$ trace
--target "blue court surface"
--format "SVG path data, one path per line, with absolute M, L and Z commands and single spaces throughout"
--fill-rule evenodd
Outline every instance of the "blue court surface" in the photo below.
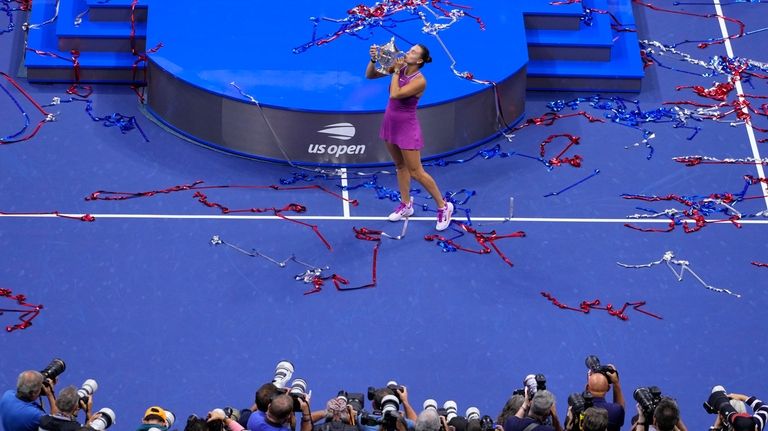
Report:
M 319 172 L 241 158 L 192 144 L 150 120 L 130 87 L 97 85 L 89 98 L 94 116 L 133 115 L 144 133 L 107 126 L 88 117 L 84 100 L 45 107 L 57 120 L 45 123 L 31 140 L 0 146 L 0 286 L 45 307 L 27 329 L 0 333 L 0 388 L 11 389 L 20 370 L 41 369 L 55 356 L 68 363 L 61 387 L 93 378 L 100 382 L 94 405 L 116 410 L 118 431 L 136 428 L 146 407 L 160 404 L 183 418 L 221 406 L 249 407 L 257 387 L 271 379 L 275 363 L 288 358 L 313 392 L 313 407 L 320 408 L 341 389 L 357 392 L 395 380 L 408 386 L 414 406 L 426 399 L 456 400 L 461 411 L 474 404 L 493 418 L 528 373 L 544 373 L 564 419 L 568 394 L 581 391 L 586 380 L 585 357 L 593 353 L 619 369 L 628 406 L 627 429 L 634 409 L 633 389 L 654 384 L 678 401 L 688 429 L 704 429 L 715 419 L 700 408 L 713 385 L 768 399 L 766 360 L 760 337 L 764 333 L 768 269 L 751 263 L 768 262 L 768 200 L 762 164 L 682 164 L 672 158 L 691 156 L 741 160 L 766 158 L 765 132 L 752 131 L 733 114 L 718 121 L 689 119 L 685 127 L 675 127 L 674 117 L 630 127 L 610 120 L 609 114 L 657 110 L 672 101 L 718 104 L 678 85 L 710 87 L 729 78 L 656 49 L 638 94 L 603 94 L 590 106 L 590 92 L 527 92 L 525 115 L 530 124 L 473 150 L 425 165 L 458 209 L 452 227 L 441 234 L 450 241 L 433 241 L 435 205 L 416 182 L 413 186 L 418 209 L 400 240 L 369 241 L 355 237 L 355 227 L 401 235 L 404 224 L 386 222 L 397 186 L 392 168 Z M 159 62 L 179 50 L 197 57 L 186 72 L 219 84 L 223 93 L 234 76 L 257 82 L 266 69 L 245 70 L 273 46 L 293 47 L 311 38 L 310 16 L 339 16 L 346 12 L 303 0 L 287 15 L 274 13 L 277 3 L 243 6 L 248 13 L 274 14 L 273 27 L 226 25 L 239 6 L 197 5 L 207 11 L 208 21 L 190 23 L 176 1 L 149 5 L 147 48 L 158 42 L 150 32 L 155 25 L 170 34 L 194 33 L 202 45 L 175 46 L 171 35 L 157 53 Z M 615 31 L 611 36 L 665 44 L 722 38 L 720 20 L 654 10 L 636 2 L 633 7 L 637 33 Z M 467 63 L 501 80 L 505 72 L 477 59 L 512 44 L 497 27 L 512 2 L 490 1 L 477 6 L 476 13 L 487 21 L 491 44 L 470 45 L 476 22 L 464 20 L 445 41 Z M 386 82 L 361 80 L 369 42 L 347 37 L 287 58 L 296 74 L 323 73 L 325 50 L 348 50 L 350 79 L 376 92 L 382 109 Z M 36 103 L 47 104 L 55 97 L 68 102 L 67 84 L 30 84 L 19 71 L 25 37 L 23 12 L 11 12 L 17 26 L 0 37 L 0 70 L 14 78 Z M 677 44 L 676 49 L 706 63 L 727 53 L 763 63 L 768 35 L 759 32 L 699 49 L 696 42 Z M 29 132 L 42 116 L 18 89 L 0 77 L 0 137 L 18 133 L 29 115 Z M 446 55 L 433 41 L 435 62 L 423 70 L 431 77 L 428 97 L 459 97 L 450 92 L 477 86 L 452 75 Z M 369 285 L 375 273 L 375 287 L 339 292 L 330 278 L 313 294 L 313 285 L 295 279 L 309 268 L 292 260 L 283 267 L 211 240 L 214 236 L 231 245 L 281 261 L 291 257 L 349 281 L 341 288 Z M 678 201 L 641 201 L 624 195 L 680 196 L 718 210 L 698 218 L 682 216 L 669 232 L 644 232 L 638 229 L 669 230 L 669 216 L 627 218 L 692 207 Z M 754 127 L 768 128 L 761 97 L 768 96 L 767 80 L 757 71 L 726 96 L 730 104 L 739 92 L 752 95 Z M 742 2 L 722 5 L 722 14 L 744 23 L 747 32 L 765 28 L 768 4 Z M 571 307 L 596 299 L 619 310 L 626 302 L 625 321 L 599 308 L 586 313 L 556 307 L 542 292 Z M 323 109 L 323 98 L 296 95 L 265 84 L 259 93 L 307 104 L 296 109 Z M 713 2 L 677 5 L 665 0 L 655 6 L 695 14 L 716 14 Z M 486 242 L 489 253 L 470 253 L 483 248 L 461 224 L 489 236 L 522 235 Z M 180 8 L 176 19 L 152 22 L 152 8 Z M 127 192 L 124 200 L 85 200 L 96 191 Z M 219 46 L 242 51 L 240 63 L 225 64 Z M 557 156 L 572 159 L 579 154 L 581 166 L 544 164 Z M 550 102 L 564 101 L 558 120 L 546 122 Z M 0 314 L 1 326 L 18 324 L 18 312 Z M 0 309 L 17 309 L 15 302 L 0 296 Z M 305 212 L 273 211 L 292 204 L 303 206 Z M 660 264 L 632 269 L 617 264 L 642 265 L 661 260 Z M 726 20 L 727 32 L 738 33 L 738 25 Z M 621 97 L 628 109 L 620 110 L 612 96 Z M 670 268 L 680 271 L 688 263 L 681 282 Z M 569 141 L 565 134 L 580 138 L 565 151 Z M 759 180 L 746 188 L 745 175 Z M 673 252 L 669 268 L 662 257 Z M 588 121 L 581 111 L 604 122 Z

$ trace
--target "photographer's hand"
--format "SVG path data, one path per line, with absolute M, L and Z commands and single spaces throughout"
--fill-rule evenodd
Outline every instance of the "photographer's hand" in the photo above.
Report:
M 311 416 L 311 411 L 308 400 L 300 397 L 299 396 L 298 401 L 301 411 L 302 416 L 301 419 L 301 424 L 300 431 L 311 431 L 313 427 L 313 424 Z
M 625 401 L 621 387 L 619 378 L 619 374 L 617 368 L 612 364 L 606 364 L 613 369 L 613 372 L 606 373 L 607 378 L 613 387 L 613 402 L 622 406 L 622 408 L 625 408 Z
M 397 391 L 400 399 L 403 406 L 406 418 L 414 421 L 418 418 L 417 414 L 410 404 L 408 398 L 408 391 L 406 386 L 402 385 L 397 389 Z
M 571 408 L 570 404 L 567 410 L 565 424 L 565 430 L 567 431 L 571 431 L 573 427 L 573 422 L 574 420 L 572 410 L 572 406 Z
M 556 403 L 553 403 L 551 407 L 550 412 L 552 419 L 552 423 L 555 429 L 555 431 L 563 431 L 563 429 L 558 416 L 556 407 Z
M 45 379 L 43 383 L 41 391 L 43 395 L 45 395 L 48 400 L 50 408 L 50 413 L 51 415 L 59 413 L 59 411 L 56 405 L 54 393 L 55 393 L 55 387 L 54 389 L 55 382 L 49 379 Z M 42 407 L 42 401 L 41 404 Z
M 638 418 L 633 427 L 633 430 L 638 431 L 643 431 L 647 429 L 646 419 L 643 411 L 639 404 L 636 404 L 636 409 L 638 413 Z
M 749 397 L 743 394 L 733 393 L 729 393 L 731 394 L 727 394 L 727 396 L 728 398 L 742 401 L 746 402 L 749 398 Z
M 528 391 L 527 387 L 525 388 L 524 389 L 524 401 L 523 403 L 515 414 L 515 417 L 522 418 L 526 416 L 530 406 L 530 400 L 528 397 Z

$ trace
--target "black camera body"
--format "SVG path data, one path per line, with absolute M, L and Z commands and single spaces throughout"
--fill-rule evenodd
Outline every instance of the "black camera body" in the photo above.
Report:
M 65 371 L 66 367 L 65 362 L 59 358 L 55 358 L 42 370 L 40 372 L 44 379 L 44 384 L 47 384 L 46 381 L 47 380 L 55 381 L 57 377 Z
M 662 398 L 662 392 L 660 388 L 656 386 L 651 386 L 647 387 L 638 387 L 633 393 L 633 398 L 635 399 L 642 410 L 646 418 L 651 418 L 653 415 L 655 410 Z
M 364 395 L 361 393 L 350 393 L 344 390 L 340 390 L 337 395 L 337 398 L 343 398 L 347 403 L 354 411 L 359 412 L 363 411 L 364 407 Z
M 400 415 L 398 411 L 388 410 L 383 412 L 377 411 L 371 413 L 363 411 L 360 417 L 360 424 L 367 426 L 381 426 L 388 431 L 395 431 L 397 422 L 399 419 Z
M 382 400 L 386 397 L 391 395 L 397 398 L 398 402 L 400 402 L 400 394 L 399 390 L 401 386 L 394 384 L 385 386 L 384 388 L 377 388 L 370 386 L 367 390 L 367 399 L 371 401 L 374 409 L 380 409 Z
M 594 401 L 594 397 L 588 390 L 581 393 L 573 393 L 568 396 L 568 404 L 571 409 L 571 414 L 573 422 L 573 430 L 577 431 L 581 430 L 581 423 L 584 417 L 584 414 L 587 409 L 594 406 L 593 399 Z
M 568 404 L 571 408 L 571 411 L 574 417 L 577 415 L 582 414 L 587 408 L 593 407 L 593 403 L 594 397 L 589 391 L 585 391 L 581 393 L 573 393 L 569 395 L 568 400 Z
M 480 419 L 480 430 L 483 431 L 493 431 L 495 428 L 494 420 L 488 415 L 483 415 Z
M 617 372 L 612 366 L 606 365 L 602 365 L 598 357 L 594 355 L 590 355 L 586 357 L 585 362 L 586 367 L 593 373 L 599 373 L 604 375 L 609 378 L 608 374 L 616 374 Z

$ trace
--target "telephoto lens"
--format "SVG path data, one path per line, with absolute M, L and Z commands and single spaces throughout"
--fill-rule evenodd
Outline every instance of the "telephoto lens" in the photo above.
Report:
M 478 421 L 480 418 L 480 412 L 478 408 L 476 407 L 470 407 L 465 411 L 465 416 L 467 420 L 473 420 L 477 419 Z
M 77 392 L 78 396 L 83 403 L 87 404 L 90 397 L 95 393 L 98 388 L 97 382 L 93 379 L 87 379 L 82 385 L 80 389 L 79 388 Z
M 299 395 L 303 396 L 306 394 L 307 386 L 306 381 L 300 378 L 296 378 L 291 384 L 289 392 L 292 396 L 299 396 Z
M 443 408 L 446 412 L 446 421 L 449 422 L 458 415 L 457 414 L 457 406 L 456 402 L 452 400 L 448 400 L 443 404 Z
M 290 380 L 292 376 L 294 371 L 294 367 L 292 363 L 288 361 L 280 361 L 277 365 L 275 371 L 274 377 L 272 383 L 279 389 L 285 387 L 286 383 Z
M 396 396 L 392 395 L 387 395 L 382 398 L 381 403 L 381 408 L 382 414 L 386 414 L 388 412 L 398 412 L 400 405 L 399 400 Z
M 168 430 L 172 427 L 175 422 L 176 419 L 175 414 L 168 410 L 164 410 L 165 412 L 165 416 Z
M 423 406 L 423 410 L 432 410 L 437 411 L 438 409 L 437 405 L 437 401 L 433 399 L 428 399 L 424 401 Z
M 58 376 L 64 372 L 66 368 L 65 362 L 61 359 L 55 358 L 42 370 L 40 372 L 45 379 L 55 380 Z
M 93 430 L 98 431 L 103 431 L 108 428 L 115 423 L 116 417 L 114 411 L 108 408 L 101 408 L 97 413 L 95 419 L 92 420 L 89 425 Z
M 594 355 L 590 355 L 586 357 L 585 362 L 586 367 L 590 370 L 594 372 L 598 372 L 601 368 L 601 364 L 599 358 Z

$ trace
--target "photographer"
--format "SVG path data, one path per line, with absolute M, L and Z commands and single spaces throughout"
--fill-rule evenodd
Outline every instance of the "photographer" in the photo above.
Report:
M 427 409 L 420 413 L 417 418 L 415 422 L 414 427 L 415 431 L 440 431 L 442 426 L 441 419 L 440 415 L 435 410 L 431 409 Z
M 263 421 L 259 419 L 257 413 L 252 414 L 248 422 L 248 429 L 251 431 L 281 431 L 292 430 L 295 426 L 294 403 L 294 398 L 287 394 L 281 394 L 274 397 L 269 404 Z M 311 413 L 308 401 L 302 397 L 296 398 L 302 414 L 300 431 L 312 431 L 312 426 Z
M 266 414 L 269 404 L 274 397 L 282 393 L 273 383 L 266 383 L 256 391 L 254 404 L 248 409 L 244 409 L 240 411 L 240 416 L 238 423 L 244 427 L 250 429 L 250 425 L 256 426 L 257 423 L 264 422 Z M 251 424 L 251 418 L 253 418 L 253 424 Z
M 509 417 L 514 415 L 519 410 L 522 405 L 524 401 L 524 396 L 519 394 L 514 394 L 508 399 L 498 417 L 495 423 L 503 425 Z
M 504 431 L 563 431 L 557 414 L 554 395 L 547 390 L 538 390 L 531 399 L 527 397 L 527 387 L 525 390 L 525 400 L 514 416 L 508 418 L 504 425 Z M 545 424 L 549 416 L 552 420 L 552 426 Z
M 675 401 L 667 397 L 663 397 L 658 403 L 651 418 L 647 418 L 640 404 L 637 404 L 638 417 L 637 421 L 633 424 L 632 431 L 647 431 L 651 430 L 664 431 L 687 431 L 687 428 L 680 417 L 680 411 Z
M 153 406 L 146 410 L 142 420 L 142 424 L 136 431 L 150 431 L 154 430 L 165 431 L 173 425 L 175 418 L 171 413 L 158 406 Z
M 595 371 L 591 369 L 588 372 L 588 380 L 586 390 L 593 395 L 593 407 L 602 408 L 606 410 L 608 414 L 608 431 L 617 431 L 624 425 L 625 417 L 625 402 L 617 370 L 613 365 L 606 365 L 603 371 Z M 613 390 L 613 402 L 607 402 L 605 398 L 612 386 Z
M 40 420 L 45 414 L 41 403 L 37 402 L 41 394 L 45 395 L 51 408 L 51 415 L 58 412 L 55 404 L 54 389 L 55 382 L 49 379 L 44 381 L 43 374 L 32 369 L 21 373 L 18 377 L 16 390 L 7 390 L 0 399 L 0 415 L 2 419 L 2 426 L 5 431 L 36 431 L 39 426 Z
M 357 427 L 352 424 L 353 410 L 348 404 L 346 399 L 342 397 L 337 397 L 328 401 L 324 413 L 325 422 L 321 424 L 314 426 L 313 431 L 356 431 Z M 313 417 L 316 415 L 313 412 Z
M 369 398 L 372 402 L 373 414 L 369 416 L 380 421 L 381 419 L 382 401 L 389 396 L 395 398 L 399 406 L 402 406 L 403 410 L 402 415 L 398 409 L 396 426 L 404 425 L 407 429 L 412 430 L 414 426 L 414 422 L 417 418 L 417 414 L 409 403 L 407 387 L 399 385 L 394 385 L 391 387 L 386 387 L 374 390 L 369 387 Z M 362 412 L 358 412 L 357 425 L 359 431 L 379 431 L 379 425 L 368 424 L 365 419 L 366 413 Z
M 725 389 L 721 386 L 715 386 L 705 406 L 708 412 L 713 413 L 717 413 L 723 417 L 722 422 L 730 427 L 735 431 L 763 431 L 768 421 L 768 406 L 754 396 L 750 397 L 745 395 L 736 393 L 726 394 Z M 737 411 L 732 404 L 730 400 L 736 400 L 744 402 L 752 408 L 753 412 L 751 416 L 747 413 L 741 413 Z
M 608 413 L 604 408 L 590 407 L 585 410 L 583 419 L 581 421 L 581 431 L 607 431 L 608 423 Z
M 40 420 L 39 429 L 49 431 L 74 431 L 78 429 L 82 426 L 77 419 L 78 412 L 81 408 L 81 404 L 77 389 L 73 386 L 68 386 L 60 391 L 55 403 L 57 408 L 58 412 L 50 415 L 43 416 Z M 88 404 L 83 406 L 86 412 L 86 421 L 92 416 L 92 397 L 88 397 Z

